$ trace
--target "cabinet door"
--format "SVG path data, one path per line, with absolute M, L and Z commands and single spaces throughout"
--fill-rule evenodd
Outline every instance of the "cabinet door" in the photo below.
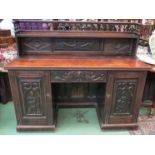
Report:
M 40 71 L 17 71 L 15 72 L 9 72 L 10 79 L 14 102 L 15 102 L 15 106 L 18 126 L 16 127 L 19 129 L 32 128 L 40 128 L 38 129 L 45 128 L 53 128 L 54 123 L 53 118 L 53 108 L 52 103 L 50 79 L 50 74 L 47 70 L 46 72 Z
M 114 71 L 109 73 L 109 76 L 106 90 L 105 107 L 103 114 L 103 127 L 110 127 L 114 126 L 115 127 L 132 126 L 136 126 L 138 114 L 139 112 L 139 108 L 141 101 L 145 82 L 146 74 L 147 73 L 139 71 L 135 72 L 124 72 L 126 71 L 114 72 Z

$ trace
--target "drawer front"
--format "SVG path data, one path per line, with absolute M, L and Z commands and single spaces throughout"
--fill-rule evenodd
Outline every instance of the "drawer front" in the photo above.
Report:
M 69 70 L 64 71 L 60 70 L 61 71 L 51 71 L 51 82 L 106 82 L 107 72 L 105 71 L 101 71 L 97 70 L 99 71 L 89 70 L 86 71 L 82 70 L 77 70 L 67 71 Z

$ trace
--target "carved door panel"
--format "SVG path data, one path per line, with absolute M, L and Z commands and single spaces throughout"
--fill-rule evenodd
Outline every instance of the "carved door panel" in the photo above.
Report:
M 28 126 L 31 126 L 31 128 L 34 128 L 34 126 L 41 126 L 38 128 L 48 128 L 52 127 L 53 123 L 53 110 L 51 98 L 50 74 L 47 70 L 47 72 L 37 71 L 17 71 L 14 73 L 9 73 L 11 74 L 9 75 L 14 74 L 15 79 L 14 87 L 12 84 L 12 89 L 16 89 L 16 93 L 13 93 L 17 117 L 18 127 L 21 128 L 28 128 Z
M 127 72 L 121 71 L 123 72 L 110 72 L 107 85 L 106 97 L 105 102 L 104 117 L 103 119 L 105 124 L 109 124 L 112 126 L 131 126 L 136 124 L 140 105 L 142 97 L 144 86 L 146 76 L 146 72 Z

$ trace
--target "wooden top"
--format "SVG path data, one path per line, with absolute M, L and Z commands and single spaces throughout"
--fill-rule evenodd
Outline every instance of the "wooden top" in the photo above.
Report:
M 43 56 L 41 57 L 24 57 L 18 58 L 14 60 L 10 63 L 5 66 L 5 69 L 12 70 L 24 69 L 25 70 L 43 70 L 62 69 L 97 69 L 116 70 L 151 70 L 152 66 L 141 61 L 135 58 L 131 57 L 107 57 L 103 56 L 99 57 L 91 56 L 89 57 L 83 56 Z

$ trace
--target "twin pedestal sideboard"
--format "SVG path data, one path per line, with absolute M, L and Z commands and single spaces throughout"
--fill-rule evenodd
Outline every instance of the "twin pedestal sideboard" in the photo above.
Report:
M 141 104 L 144 87 L 147 73 L 151 68 L 150 66 L 142 62 L 135 57 L 139 36 L 136 30 L 137 30 L 138 25 L 130 23 L 121 23 L 128 25 L 128 28 L 132 25 L 133 29 L 123 29 L 123 32 L 117 31 L 76 31 L 65 30 L 59 31 L 32 31 L 20 30 L 16 31 L 16 38 L 18 47 L 19 57 L 4 67 L 8 70 L 17 121 L 17 130 L 44 129 L 54 129 L 56 126 L 57 114 L 58 108 L 69 107 L 84 107 L 91 106 L 96 108 L 101 128 L 122 127 L 136 127 L 140 104 Z M 79 23 L 81 24 L 89 24 L 89 26 L 94 23 Z M 110 23 L 98 23 L 104 26 L 104 25 Z M 117 26 L 115 22 L 112 26 Z M 80 24 L 76 22 L 72 24 Z
M 20 58 L 14 61 L 6 67 L 8 68 L 13 98 L 15 105 L 18 126 L 17 129 L 42 129 L 55 128 L 57 109 L 61 106 L 65 107 L 70 106 L 92 106 L 96 107 L 100 122 L 102 127 L 131 127 L 137 125 L 137 119 L 145 82 L 146 74 L 148 67 L 137 60 L 129 58 L 103 58 L 39 58 Z

